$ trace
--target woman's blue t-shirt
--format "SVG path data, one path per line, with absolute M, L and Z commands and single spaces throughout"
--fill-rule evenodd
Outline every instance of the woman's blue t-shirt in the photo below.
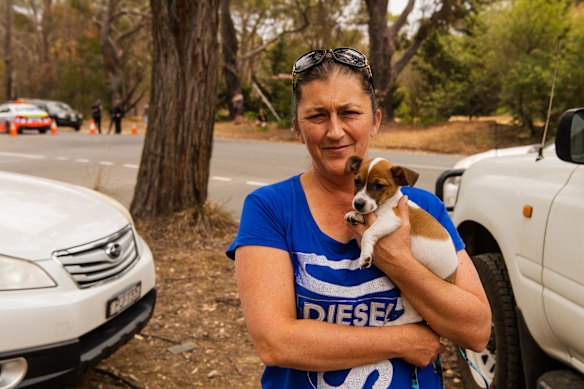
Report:
M 246 198 L 243 209 L 238 234 L 227 250 L 226 255 L 234 260 L 237 247 L 251 245 L 274 247 L 289 252 L 294 270 L 297 317 L 301 319 L 311 319 L 352 326 L 383 326 L 387 320 L 395 320 L 403 311 L 399 289 L 376 267 L 360 270 L 358 264 L 360 250 L 355 240 L 345 243 L 334 240 L 321 231 L 312 216 L 300 180 L 300 174 L 284 181 L 257 189 Z M 433 363 L 423 369 L 417 369 L 401 359 L 391 359 L 374 364 L 351 369 L 329 372 L 310 372 L 267 365 L 262 377 L 262 387 L 278 389 L 323 388 L 411 388 L 413 379 L 417 381 L 420 389 L 441 388 L 441 379 Z M 437 219 L 449 231 L 457 250 L 463 249 L 464 245 L 441 201 L 431 193 L 417 188 L 403 187 L 401 192 Z

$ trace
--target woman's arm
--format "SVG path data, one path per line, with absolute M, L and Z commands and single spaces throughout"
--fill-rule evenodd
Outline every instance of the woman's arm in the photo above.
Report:
M 266 364 L 312 371 L 324 371 L 344 369 L 368 364 L 395 357 L 400 357 L 411 363 L 422 367 L 434 360 L 441 347 L 438 335 L 427 326 L 418 324 L 388 327 L 355 327 L 313 320 L 296 319 L 296 309 L 293 270 L 288 253 L 283 250 L 261 246 L 242 246 L 237 249 L 235 262 L 237 281 L 244 314 L 250 335 L 261 360 Z
M 377 243 L 374 254 L 374 264 L 391 278 L 400 289 L 402 293 L 413 305 L 433 330 L 461 346 L 479 352 L 485 347 L 490 335 L 491 325 L 491 313 L 488 301 L 475 268 L 465 250 L 458 251 L 458 267 L 454 284 L 445 281 L 435 275 L 413 257 L 410 247 L 410 225 L 406 195 L 398 203 L 403 225 L 397 230 Z M 369 217 L 366 225 L 352 227 L 360 240 L 363 232 L 375 218 Z

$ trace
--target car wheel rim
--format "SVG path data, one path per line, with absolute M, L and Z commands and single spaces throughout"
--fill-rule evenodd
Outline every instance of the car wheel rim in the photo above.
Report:
M 472 364 L 469 368 L 472 374 L 472 376 L 476 384 L 481 388 L 486 388 L 484 378 L 490 386 L 494 378 L 496 357 L 494 353 L 487 349 L 486 349 L 481 352 L 477 353 L 468 350 L 467 355 L 468 359 Z M 472 366 L 473 364 L 476 368 L 476 370 Z

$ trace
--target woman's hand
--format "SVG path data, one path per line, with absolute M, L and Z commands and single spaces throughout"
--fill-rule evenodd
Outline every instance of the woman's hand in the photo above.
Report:
M 425 367 L 430 363 L 436 360 L 438 354 L 444 351 L 444 347 L 438 334 L 425 324 L 409 324 L 401 326 L 404 330 L 409 338 L 409 341 L 404 342 L 405 347 L 402 353 L 402 358 L 408 362 L 418 367 Z
M 410 224 L 408 204 L 408 200 L 407 196 L 402 196 L 399 201 L 397 206 L 401 220 L 401 226 L 389 235 L 382 238 L 384 247 L 383 260 L 388 261 L 397 261 L 406 258 L 411 258 L 411 241 Z M 372 212 L 364 216 L 365 223 L 356 225 L 348 224 L 352 231 L 354 237 L 360 246 L 363 234 L 375 221 L 377 216 Z M 374 264 L 379 265 L 375 258 L 380 256 L 374 256 Z

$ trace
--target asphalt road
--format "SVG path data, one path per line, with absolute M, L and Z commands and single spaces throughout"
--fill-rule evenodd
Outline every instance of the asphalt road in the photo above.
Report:
M 0 170 L 27 174 L 54 179 L 95 189 L 116 199 L 128 208 L 132 199 L 144 138 L 140 135 L 91 135 L 83 133 L 61 133 L 57 135 L 24 134 L 16 137 L 0 134 Z M 309 164 L 309 158 L 304 146 L 297 144 L 272 143 L 251 141 L 216 140 L 214 144 L 209 186 L 209 197 L 211 201 L 224 204 L 237 218 L 246 195 L 257 187 L 282 180 L 306 169 Z M 370 155 L 384 157 L 395 163 L 405 165 L 421 174 L 417 186 L 434 192 L 434 181 L 441 172 L 452 166 L 459 157 L 428 154 L 417 154 L 380 151 L 373 150 Z

